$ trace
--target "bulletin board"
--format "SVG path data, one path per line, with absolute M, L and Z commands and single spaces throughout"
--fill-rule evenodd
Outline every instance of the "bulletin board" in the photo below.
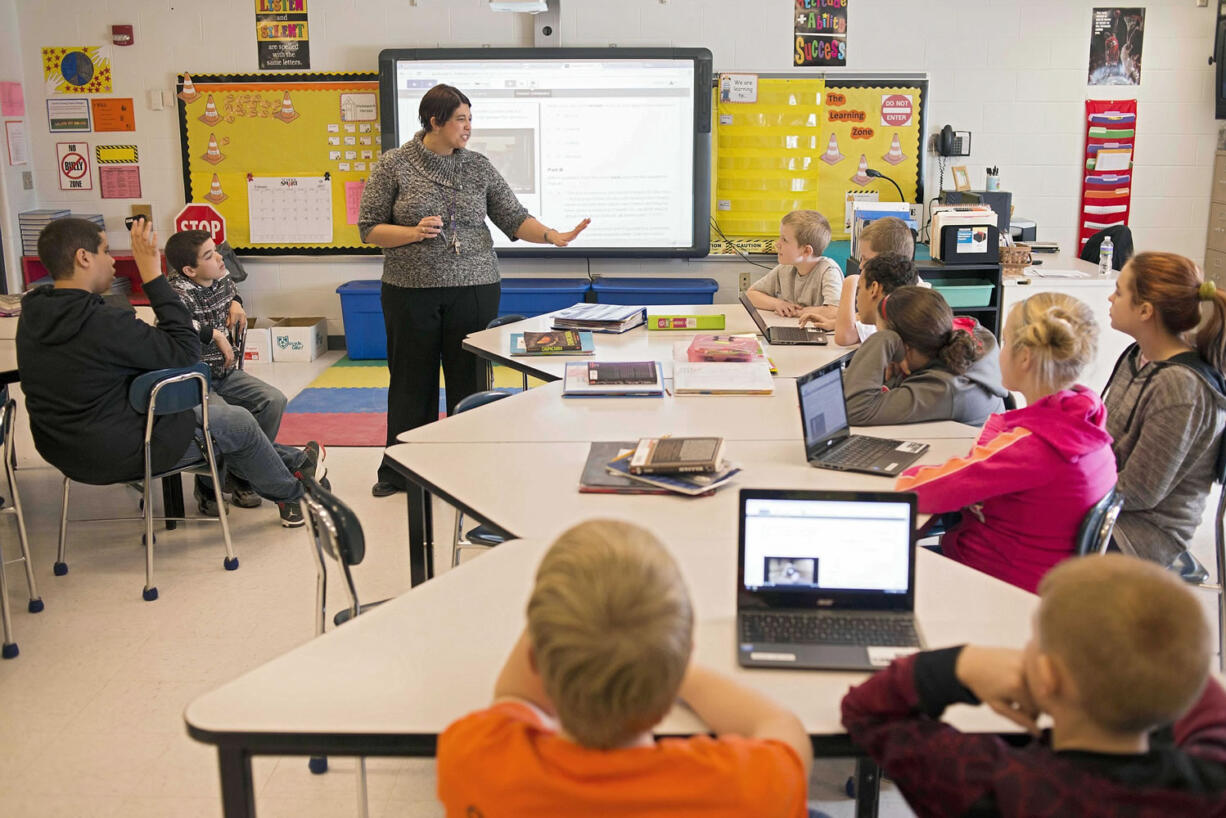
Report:
M 773 253 L 781 216 L 795 209 L 816 209 L 829 219 L 833 240 L 848 239 L 850 203 L 858 198 L 897 202 L 899 192 L 886 180 L 865 176 L 866 167 L 884 173 L 900 186 L 904 201 L 922 203 L 928 81 L 922 75 L 855 77 L 835 74 L 759 75 L 755 102 L 732 102 L 721 99 L 716 85 L 711 211 L 714 219 L 711 253 L 757 252 Z
M 379 253 L 378 248 L 362 244 L 356 223 L 357 206 L 364 184 L 381 153 L 377 73 L 338 74 L 179 75 L 178 106 L 185 192 L 188 202 L 210 202 L 226 219 L 226 239 L 237 251 L 250 255 Z

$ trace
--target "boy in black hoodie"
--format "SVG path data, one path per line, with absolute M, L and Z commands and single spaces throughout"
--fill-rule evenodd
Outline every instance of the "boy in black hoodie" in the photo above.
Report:
M 105 234 L 98 226 L 84 219 L 67 218 L 54 221 L 39 234 L 39 258 L 51 274 L 54 284 L 37 288 L 24 297 L 16 338 L 18 365 L 36 447 L 44 458 L 71 479 L 96 485 L 133 480 L 143 474 L 144 415 L 131 408 L 127 395 L 131 380 L 146 371 L 190 366 L 200 360 L 199 337 L 184 306 L 161 273 L 155 233 L 147 220 L 138 220 L 131 229 L 132 250 L 145 292 L 158 319 L 156 328 L 140 321 L 130 312 L 106 305 L 98 293 L 108 290 L 115 270 Z M 278 503 L 282 524 L 290 528 L 304 523 L 298 501 L 303 493 L 295 473 L 316 476 L 319 444 L 308 444 L 306 451 L 273 447 L 247 410 L 218 403 L 210 407 L 210 428 L 216 448 L 229 470 L 246 478 L 261 495 Z M 157 417 L 152 436 L 152 468 L 155 473 L 198 459 L 203 441 L 199 406 L 194 410 Z

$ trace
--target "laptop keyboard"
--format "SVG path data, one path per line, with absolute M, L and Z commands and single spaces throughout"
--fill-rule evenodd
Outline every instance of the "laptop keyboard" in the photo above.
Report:
M 891 616 L 860 616 L 852 614 L 828 614 L 820 615 L 765 613 L 742 613 L 741 641 L 749 643 L 842 644 L 873 646 L 921 646 L 912 621 L 908 618 Z
M 846 439 L 844 443 L 832 450 L 828 450 L 821 455 L 820 460 L 826 464 L 860 468 L 866 468 L 875 464 L 881 458 L 882 452 L 895 446 L 897 442 L 863 436 L 854 436 Z
M 772 338 L 777 340 L 798 341 L 813 341 L 818 340 L 824 337 L 825 333 L 821 330 L 798 327 L 775 326 L 770 328 L 770 334 Z

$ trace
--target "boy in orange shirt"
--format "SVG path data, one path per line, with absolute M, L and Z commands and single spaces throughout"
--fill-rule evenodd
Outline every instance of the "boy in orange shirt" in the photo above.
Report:
M 635 816 L 641 818 L 687 815 L 721 818 L 746 816 L 804 818 L 812 745 L 798 718 L 762 695 L 712 671 L 690 664 L 694 614 L 677 564 L 652 534 L 630 523 L 594 519 L 565 531 L 542 559 L 527 608 L 527 629 L 515 645 L 495 685 L 493 706 L 456 721 L 440 737 L 438 745 L 438 791 L 448 816 Z M 656 740 L 652 732 L 680 697 L 718 735 Z

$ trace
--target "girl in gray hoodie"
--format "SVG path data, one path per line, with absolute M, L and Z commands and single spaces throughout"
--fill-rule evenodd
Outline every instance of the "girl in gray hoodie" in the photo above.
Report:
M 1226 386 L 1222 377 L 1226 355 L 1226 293 L 1218 292 L 1212 281 L 1202 281 L 1200 272 L 1192 260 L 1172 253 L 1146 252 L 1134 256 L 1122 269 L 1110 300 L 1110 326 L 1136 339 L 1119 359 L 1103 395 L 1119 473 L 1117 487 L 1126 499 L 1112 538 L 1123 552 L 1178 567 L 1200 521 L 1211 484 L 1219 476 L 1223 431 L 1226 427 Z
M 945 299 L 934 289 L 912 286 L 897 288 L 877 305 L 879 331 L 868 337 L 856 351 L 843 376 L 848 418 L 853 425 L 886 425 L 949 420 L 981 426 L 991 414 L 1003 411 L 1006 391 L 1002 385 L 995 337 L 971 318 L 955 318 Z

